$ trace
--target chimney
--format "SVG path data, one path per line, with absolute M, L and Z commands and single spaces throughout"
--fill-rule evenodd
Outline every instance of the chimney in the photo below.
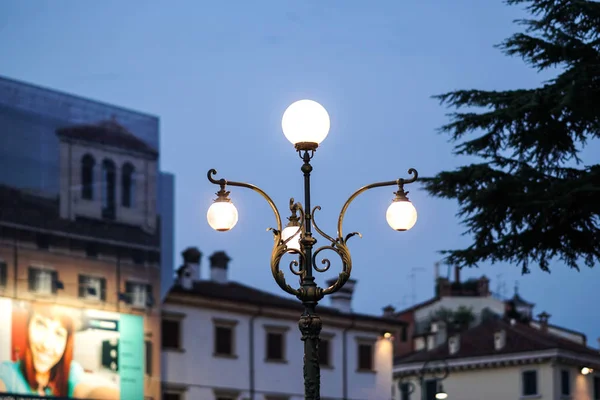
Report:
M 455 281 L 456 283 L 460 283 L 460 268 L 457 266 L 455 266 Z
M 490 295 L 489 288 L 489 279 L 484 275 L 478 280 L 477 285 L 477 293 L 479 297 L 487 297 Z
M 352 311 L 351 304 L 352 298 L 356 283 L 356 280 L 350 278 L 341 289 L 337 292 L 330 295 L 331 303 L 331 307 L 335 308 L 339 311 L 345 313 L 351 313 Z M 329 287 L 336 282 L 337 278 L 333 278 L 325 282 Z
M 538 315 L 540 326 L 540 330 L 544 332 L 547 332 L 548 330 L 548 319 L 552 316 L 544 311 Z
M 383 308 L 383 317 L 389 318 L 393 318 L 395 313 L 395 307 L 391 306 L 393 305 L 389 305 Z
M 460 335 L 456 334 L 457 335 L 452 336 L 448 339 L 449 353 L 451 355 L 456 354 L 460 349 Z
M 543 332 L 548 332 L 548 319 L 552 316 L 545 311 L 540 314 L 538 314 L 538 317 L 540 321 L 540 330 Z
M 448 297 L 452 296 L 452 288 L 451 284 L 447 278 L 442 277 L 440 278 L 439 278 L 436 284 L 437 290 L 437 296 L 442 297 Z
M 177 271 L 177 282 L 185 289 L 189 290 L 193 288 L 193 282 L 200 280 L 200 262 L 202 254 L 196 247 L 189 247 L 182 252 L 183 264 Z
M 231 259 L 224 251 L 217 251 L 210 256 L 210 280 L 218 283 L 223 284 L 227 283 L 227 272 L 228 264 Z
M 437 261 L 434 265 L 434 278 L 435 282 L 437 282 L 440 276 L 440 263 L 438 262 Z
M 497 332 L 494 334 L 494 347 L 496 351 L 500 350 L 504 348 L 506 344 L 506 330 L 502 330 Z

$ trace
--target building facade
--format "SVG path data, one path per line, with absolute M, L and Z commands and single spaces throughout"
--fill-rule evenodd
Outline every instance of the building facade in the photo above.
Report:
M 0 123 L 2 143 L 11 143 L 3 149 L 0 189 L 0 393 L 38 397 L 123 399 L 140 400 L 161 399 L 160 343 L 161 265 L 164 258 L 161 247 L 163 230 L 157 195 L 160 178 L 157 149 L 135 135 L 122 125 L 116 117 L 84 124 L 66 124 L 59 113 L 55 119 L 47 109 L 37 112 L 32 105 L 44 99 L 56 107 L 69 109 L 69 96 L 39 88 L 39 97 L 28 98 L 22 94 L 38 89 L 1 80 L 0 87 L 3 100 L 12 99 L 10 104 L 2 103 Z M 24 138 L 15 139 L 22 131 L 26 131 Z M 11 153 L 11 163 L 3 155 Z M 96 104 L 96 112 L 103 106 Z M 33 127 L 34 135 L 26 127 Z
M 457 398 L 465 400 L 486 399 L 532 398 L 558 400 L 595 400 L 600 398 L 600 374 L 594 371 L 600 371 L 600 350 L 588 347 L 586 336 L 580 332 L 549 324 L 550 315 L 544 312 L 534 317 L 534 304 L 523 299 L 516 290 L 514 296 L 498 305 L 494 305 L 489 298 L 482 298 L 481 303 L 467 323 L 461 323 L 456 318 L 443 318 L 433 313 L 411 338 L 412 342 L 405 345 L 413 349 L 394 358 L 394 398 L 399 400 L 420 399 L 434 400 L 437 392 L 442 390 L 451 398 Z M 443 303 L 443 297 L 420 307 L 438 307 L 442 304 L 464 307 L 469 301 L 462 304 L 457 301 Z M 445 370 L 449 374 L 443 379 Z
M 162 311 L 163 350 L 162 355 L 164 400 L 292 400 L 304 398 L 302 371 L 303 349 L 297 322 L 303 307 L 297 300 L 272 294 L 228 280 L 227 275 L 229 257 L 223 252 L 216 252 L 210 258 L 210 280 L 200 280 L 200 252 L 193 247 L 183 252 L 184 264 L 179 270 L 179 279 L 167 296 Z M 396 320 L 352 313 L 350 305 L 354 282 L 349 280 L 347 296 L 338 297 L 333 303 L 335 307 L 318 306 L 323 322 L 322 339 L 319 347 L 321 364 L 321 399 L 386 400 L 391 397 L 393 344 L 386 333 L 397 333 L 404 324 Z
M 394 368 L 395 386 L 394 400 L 421 399 L 434 400 L 436 390 L 442 385 L 449 398 L 468 400 L 488 399 L 495 400 L 535 398 L 545 400 L 595 400 L 600 398 L 600 374 L 594 371 L 600 371 L 600 351 L 551 333 L 543 321 L 539 329 L 525 323 L 499 319 L 486 321 L 466 331 L 454 334 L 443 344 L 433 349 L 421 351 L 396 359 Z M 440 382 L 434 378 L 441 378 L 441 370 L 444 364 L 450 369 L 447 378 Z M 422 375 L 424 379 L 422 386 L 419 379 Z M 421 397 L 423 389 L 425 396 Z
M 174 208 L 174 176 L 161 170 L 159 148 L 160 139 L 159 126 L 159 117 L 92 100 L 0 76 L 0 184 L 41 194 L 45 196 L 58 196 L 63 183 L 61 176 L 61 155 L 60 136 L 56 135 L 57 130 L 68 126 L 96 124 L 101 121 L 115 120 L 132 135 L 158 153 L 155 164 L 156 210 L 160 217 L 161 255 L 162 277 L 166 291 L 171 285 L 174 272 L 173 268 Z

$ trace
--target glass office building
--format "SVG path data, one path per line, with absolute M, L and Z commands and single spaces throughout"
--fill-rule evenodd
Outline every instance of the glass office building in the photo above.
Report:
M 3 77 L 0 76 L 0 184 L 30 192 L 38 196 L 57 197 L 59 193 L 60 172 L 59 139 L 56 133 L 57 129 L 79 124 L 96 124 L 103 121 L 112 120 L 117 122 L 146 144 L 159 152 L 160 137 L 159 117 L 95 101 Z M 157 208 L 160 219 L 162 296 L 171 285 L 173 273 L 174 211 L 174 175 L 160 170 L 160 152 L 157 164 L 157 191 L 156 196 Z

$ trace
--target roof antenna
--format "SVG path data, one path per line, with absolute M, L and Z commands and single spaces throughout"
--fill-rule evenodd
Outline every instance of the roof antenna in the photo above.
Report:
M 411 267 L 411 272 L 409 275 L 410 279 L 411 277 L 412 285 L 411 295 L 412 305 L 416 304 L 416 297 L 417 299 L 416 292 L 416 272 L 425 270 L 424 268 L 420 267 L 413 267 L 412 269 Z

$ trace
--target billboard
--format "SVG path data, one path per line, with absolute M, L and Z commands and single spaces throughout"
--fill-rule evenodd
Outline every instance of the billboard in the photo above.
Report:
M 0 399 L 74 398 L 83 399 L 111 399 L 143 400 L 145 355 L 143 317 L 99 310 L 71 308 L 51 303 L 31 302 L 0 298 Z

